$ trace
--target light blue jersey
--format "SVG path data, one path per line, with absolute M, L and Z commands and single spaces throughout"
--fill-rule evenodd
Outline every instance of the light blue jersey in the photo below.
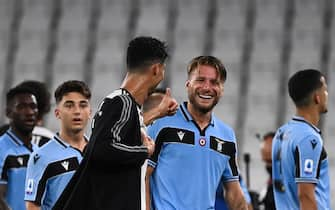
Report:
M 82 153 L 77 149 L 72 147 L 58 136 L 57 135 L 47 143 L 33 153 L 29 159 L 26 179 L 25 200 L 34 202 L 39 205 L 40 205 L 42 210 L 51 209 L 72 177 L 82 159 Z
M 154 154 L 149 161 L 149 165 L 155 168 L 150 180 L 152 197 L 152 208 L 160 210 L 185 209 L 199 210 L 210 209 L 214 209 L 216 192 L 220 182 L 238 181 L 238 170 L 236 162 L 236 147 L 235 134 L 231 128 L 212 115 L 210 124 L 204 130 L 200 130 L 199 126 L 194 122 L 190 114 L 187 110 L 187 103 L 180 104 L 180 108 L 174 116 L 161 118 L 148 127 L 148 135 L 154 139 L 156 146 Z
M 328 161 L 327 154 L 324 148 L 320 130 L 300 117 L 295 117 L 283 126 L 279 128 L 274 139 L 272 155 L 273 162 L 273 177 L 275 202 L 277 209 L 283 209 L 294 210 L 299 209 L 299 202 L 297 188 L 297 184 L 302 183 L 311 183 L 315 184 L 315 196 L 317 203 L 318 209 L 326 210 L 330 209 L 330 193 L 328 169 Z
M 16 210 L 25 210 L 24 193 L 25 180 L 27 167 L 27 163 L 30 155 L 32 151 L 36 149 L 36 145 L 32 144 L 32 148 L 27 148 L 19 138 L 19 137 L 14 134 L 10 128 L 5 134 L 0 137 L 0 184 L 7 185 L 6 200 L 11 209 Z

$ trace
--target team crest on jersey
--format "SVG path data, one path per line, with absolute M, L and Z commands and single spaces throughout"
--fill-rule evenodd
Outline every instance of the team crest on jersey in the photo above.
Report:
M 200 138 L 199 141 L 200 146 L 205 146 L 206 142 L 206 139 L 204 138 Z
M 34 180 L 32 179 L 28 179 L 27 186 L 25 192 L 26 190 L 26 194 L 32 194 L 33 192 L 34 184 Z
M 304 173 L 307 174 L 312 174 L 313 170 L 313 160 L 311 159 L 306 159 L 304 163 Z

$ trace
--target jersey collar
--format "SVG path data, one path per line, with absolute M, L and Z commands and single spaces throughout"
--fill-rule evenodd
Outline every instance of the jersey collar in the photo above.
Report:
M 71 145 L 63 140 L 61 138 L 59 135 L 59 133 L 55 133 L 57 134 L 54 136 L 54 138 L 56 141 L 57 142 L 65 148 L 70 147 L 71 147 Z M 84 137 L 86 141 L 87 143 L 88 141 L 88 139 L 85 135 Z
M 302 117 L 298 116 L 293 116 L 292 120 L 295 121 L 297 121 L 305 123 L 314 129 L 317 133 L 321 134 L 321 130 L 312 124 L 307 121 Z
M 189 102 L 183 102 L 180 107 L 180 108 L 182 115 L 185 119 L 185 120 L 189 121 L 193 121 L 195 122 L 192 117 L 188 110 L 187 109 L 187 103 Z M 211 117 L 211 119 L 209 125 L 214 126 L 214 117 L 212 112 Z
M 22 139 L 21 141 L 19 137 L 17 137 L 17 136 L 12 130 L 11 128 L 7 130 L 6 133 L 10 138 L 13 143 L 19 146 L 22 146 L 23 144 Z

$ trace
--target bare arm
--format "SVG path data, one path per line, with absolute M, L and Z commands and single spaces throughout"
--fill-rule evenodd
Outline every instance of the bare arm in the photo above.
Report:
M 311 183 L 298 183 L 298 194 L 300 205 L 300 209 L 307 210 L 317 210 L 317 205 L 315 197 L 315 184 Z
M 41 209 L 40 206 L 35 203 L 30 201 L 26 201 L 26 206 L 27 210 L 40 210 Z
M 151 199 L 150 184 L 150 177 L 154 170 L 154 168 L 150 166 L 149 167 L 148 165 L 145 179 L 146 189 L 146 209 L 149 210 L 150 210 Z
M 228 182 L 224 184 L 225 190 L 225 199 L 229 207 L 229 209 L 234 210 L 247 210 L 248 208 L 247 204 L 244 197 L 243 192 L 238 181 L 231 181 L 233 182 Z
M 7 185 L 3 184 L 0 184 L 0 209 L 9 210 L 8 204 L 7 204 L 5 200 L 5 196 L 7 191 Z
M 178 104 L 176 100 L 171 96 L 171 92 L 169 88 L 167 88 L 166 92 L 160 103 L 156 106 L 143 113 L 144 123 L 145 125 L 149 125 L 150 124 L 155 120 L 162 117 L 166 116 L 170 116 L 175 114 L 177 110 L 178 106 Z

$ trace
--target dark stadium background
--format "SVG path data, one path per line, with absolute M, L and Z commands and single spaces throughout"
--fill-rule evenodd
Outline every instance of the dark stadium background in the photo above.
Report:
M 335 5 L 334 0 L 0 0 L 0 93 L 2 98 L 0 106 L 0 122 L 3 123 L 7 120 L 4 114 L 4 101 L 6 90 L 24 80 L 34 79 L 46 82 L 52 92 L 61 82 L 71 79 L 86 80 L 93 92 L 92 102 L 94 111 L 102 98 L 120 85 L 125 71 L 124 53 L 127 42 L 136 35 L 154 36 L 167 41 L 170 47 L 171 56 L 167 64 L 166 79 L 161 86 L 172 88 L 173 94 L 180 103 L 187 97 L 184 88 L 186 77 L 186 65 L 191 58 L 201 54 L 213 55 L 221 58 L 228 70 L 228 77 L 223 98 L 215 110 L 216 114 L 235 128 L 239 144 L 240 165 L 242 170 L 242 175 L 246 175 L 242 155 L 247 152 L 251 154 L 250 184 L 252 189 L 259 191 L 265 186 L 267 176 L 259 155 L 259 142 L 255 134 L 263 134 L 270 130 L 274 130 L 294 114 L 293 107 L 287 93 L 287 80 L 295 71 L 305 68 L 318 68 L 328 76 L 329 94 L 329 111 L 320 124 L 329 156 L 332 178 L 335 173 L 334 168 L 335 128 L 335 55 L 334 51 L 335 33 L 334 13 Z M 57 124 L 52 111 L 47 117 L 46 126 L 56 131 Z M 333 197 L 335 189 L 334 183 L 331 182 Z

